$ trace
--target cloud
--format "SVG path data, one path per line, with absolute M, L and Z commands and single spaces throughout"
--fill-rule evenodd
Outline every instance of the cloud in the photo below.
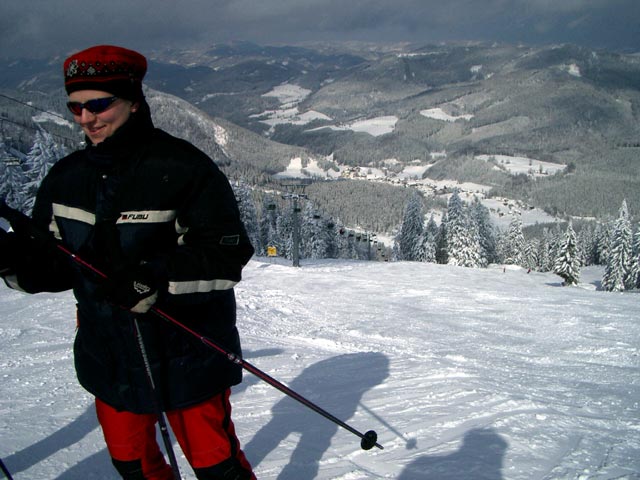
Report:
M 262 43 L 293 43 L 306 40 L 354 39 L 376 41 L 402 41 L 427 42 L 445 40 L 495 40 L 515 42 L 523 41 L 539 43 L 562 41 L 577 41 L 595 46 L 640 49 L 640 2 L 633 0 L 442 0 L 273 0 L 113 0 L 99 3 L 83 0 L 3 0 L 0 4 L 0 56 L 46 56 L 65 53 L 99 43 L 115 43 L 147 51 L 166 46 L 183 46 L 199 42 L 223 42 L 231 40 L 247 40 Z

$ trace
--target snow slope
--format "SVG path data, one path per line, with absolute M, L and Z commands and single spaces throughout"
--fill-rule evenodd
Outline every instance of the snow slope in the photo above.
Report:
M 501 266 L 482 270 L 430 264 L 333 261 L 303 261 L 300 269 L 276 260 L 256 259 L 250 263 L 237 290 L 240 328 L 247 360 L 362 432 L 375 428 L 384 450 L 361 451 L 357 437 L 297 403 L 248 373 L 232 398 L 237 431 L 260 479 L 303 480 L 418 479 L 541 479 L 640 479 L 640 342 L 640 295 L 609 293 L 595 290 L 602 271 L 584 270 L 580 287 L 562 287 L 557 276 Z M 75 382 L 71 350 L 74 300 L 68 293 L 30 296 L 0 288 L 1 397 L 0 454 L 16 479 L 115 479 L 93 412 L 92 399 Z M 195 478 L 181 457 L 183 478 Z

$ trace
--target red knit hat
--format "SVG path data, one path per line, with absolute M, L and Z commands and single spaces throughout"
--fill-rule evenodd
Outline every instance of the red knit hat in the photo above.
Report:
M 104 45 L 98 45 L 74 54 L 65 60 L 64 65 L 65 88 L 68 94 L 80 90 L 98 90 L 111 93 L 116 96 L 134 101 L 143 99 L 142 83 L 147 67 L 147 62 L 145 57 L 135 51 L 116 46 Z

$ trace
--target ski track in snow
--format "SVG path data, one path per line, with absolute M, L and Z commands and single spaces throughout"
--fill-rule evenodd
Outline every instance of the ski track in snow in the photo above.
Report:
M 237 289 L 238 319 L 246 360 L 363 433 L 374 428 L 384 449 L 360 450 L 359 439 L 247 373 L 232 397 L 237 431 L 259 479 L 290 480 L 323 479 L 349 480 L 372 479 L 606 480 L 640 478 L 639 295 L 635 292 L 616 294 L 596 291 L 589 283 L 579 287 L 561 287 L 557 276 L 510 268 L 469 269 L 430 264 L 335 261 L 303 261 L 300 269 L 276 260 L 255 259 L 248 266 Z M 0 345 L 1 349 L 0 454 L 16 479 L 115 479 L 93 411 L 92 398 L 78 386 L 73 370 L 74 300 L 69 293 L 28 296 L 4 288 L 0 290 Z M 184 479 L 195 479 L 176 445 Z

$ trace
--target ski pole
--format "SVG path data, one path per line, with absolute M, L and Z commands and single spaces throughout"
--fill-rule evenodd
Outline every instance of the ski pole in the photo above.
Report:
M 10 473 L 3 461 L 4 460 L 0 459 L 0 468 L 5 476 L 7 480 L 13 480 L 13 478 Z
M 385 448 L 377 442 L 377 433 L 373 430 L 362 433 L 317 405 L 234 353 L 210 339 L 205 337 L 153 305 L 149 311 L 180 328 L 198 339 L 203 343 L 224 356 L 231 362 L 238 365 L 273 387 L 334 423 L 362 439 L 360 445 L 363 450 L 368 450 L 374 447 L 381 449 Z M 67 248 L 59 242 L 53 240 L 50 235 L 45 234 L 33 225 L 31 218 L 19 211 L 11 208 L 4 202 L 0 202 L 0 215 L 8 220 L 16 231 L 22 230 L 31 237 L 43 241 L 52 242 L 58 250 L 68 256 L 71 260 L 104 280 L 109 279 L 106 274 Z
M 146 349 L 137 318 L 135 318 L 134 323 L 139 349 L 141 354 L 149 382 L 152 395 L 153 406 L 156 413 L 161 434 L 163 441 L 175 479 L 180 480 L 182 479 L 175 454 L 171 442 L 168 428 L 162 408 L 158 393 L 156 389 L 151 368 Z
M 381 449 L 385 448 L 377 443 L 377 432 L 370 430 L 363 434 L 357 430 L 320 407 L 258 368 L 234 353 L 208 338 L 203 336 L 156 307 L 152 307 L 150 311 L 162 318 L 172 323 L 197 338 L 205 344 L 224 356 L 231 362 L 239 365 L 243 368 L 275 388 L 334 423 L 361 438 L 361 449 L 368 450 L 374 447 Z

